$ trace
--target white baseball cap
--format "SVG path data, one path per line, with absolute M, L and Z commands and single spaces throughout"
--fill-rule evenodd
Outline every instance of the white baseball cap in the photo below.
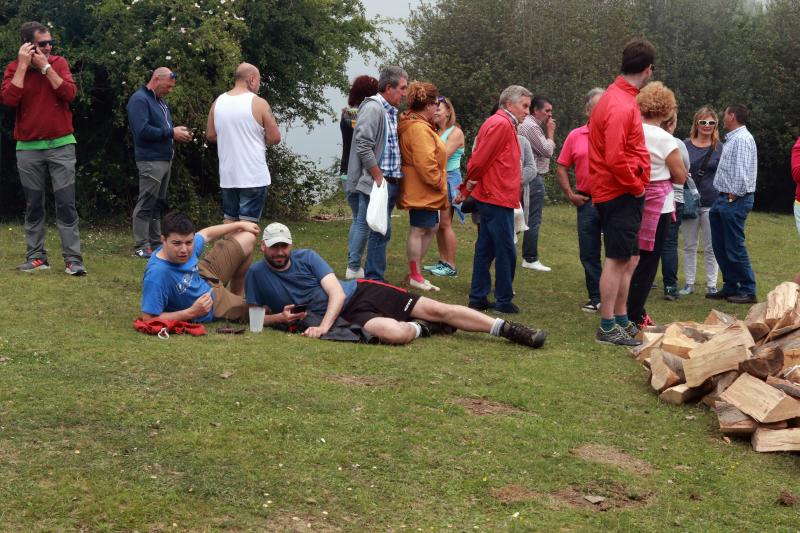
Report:
M 266 246 L 269 247 L 279 243 L 292 244 L 292 237 L 289 228 L 283 224 L 275 222 L 270 224 L 264 229 L 262 239 Z

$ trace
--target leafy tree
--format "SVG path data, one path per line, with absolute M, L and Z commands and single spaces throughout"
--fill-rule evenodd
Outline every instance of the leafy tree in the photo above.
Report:
M 261 93 L 271 102 L 280 123 L 298 118 L 311 123 L 333 112 L 321 96 L 325 86 L 347 87 L 344 66 L 351 52 L 376 52 L 376 26 L 367 18 L 360 0 L 148 0 L 40 0 L 0 1 L 0 43 L 8 61 L 14 59 L 19 46 L 18 28 L 24 20 L 37 20 L 50 26 L 58 43 L 57 54 L 67 57 L 80 90 L 73 109 L 78 149 L 78 190 L 81 215 L 90 218 L 109 217 L 128 218 L 136 199 L 138 182 L 125 110 L 127 100 L 157 66 L 168 66 L 178 74 L 178 83 L 168 98 L 176 123 L 204 129 L 209 108 L 217 95 L 231 88 L 235 66 L 245 60 L 261 68 L 264 81 Z M 195 143 L 177 148 L 170 194 L 171 204 L 204 221 L 219 220 L 217 156 L 213 144 L 210 150 L 199 135 Z M 283 147 L 268 152 L 274 183 L 265 212 L 270 216 L 300 216 L 323 191 L 327 177 Z M 13 201 L 3 203 L 3 213 L 19 216 L 23 208 L 17 178 L 0 182 L 0 194 Z M 2 174 L 15 177 L 10 134 L 14 113 L 5 113 Z M 278 196 L 274 191 L 285 191 L 292 194 Z

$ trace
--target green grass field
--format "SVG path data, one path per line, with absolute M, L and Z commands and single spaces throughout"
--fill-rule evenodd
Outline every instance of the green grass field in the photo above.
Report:
M 645 371 L 622 350 L 593 343 L 598 317 L 580 312 L 586 297 L 577 251 L 574 211 L 570 206 L 547 206 L 540 245 L 542 260 L 554 270 L 544 274 L 518 269 L 515 284 L 520 321 L 550 330 L 545 349 L 534 351 L 486 335 L 466 334 L 419 340 L 405 347 L 336 344 L 272 331 L 234 336 L 178 337 L 162 340 L 135 332 L 130 323 L 137 315 L 144 262 L 133 257 L 128 229 L 81 228 L 88 277 L 71 278 L 62 273 L 56 231 L 47 229 L 53 270 L 25 276 L 12 269 L 25 256 L 22 226 L 7 223 L 0 226 L 2 304 L 0 317 L 0 531 L 247 531 L 400 531 L 538 531 L 663 530 L 716 531 L 797 530 L 797 510 L 775 503 L 781 489 L 800 494 L 798 455 L 756 454 L 747 442 L 725 443 L 716 429 L 715 418 L 705 407 L 662 405 L 647 385 Z M 798 270 L 797 233 L 790 216 L 752 214 L 748 223 L 749 246 L 759 284 L 758 298 Z M 291 223 L 297 247 L 315 247 L 340 274 L 344 272 L 348 221 Z M 475 231 L 470 224 L 458 227 L 460 276 L 440 281 L 440 300 L 466 304 Z M 653 291 L 649 308 L 656 322 L 705 318 L 712 304 L 697 294 L 670 304 Z M 406 214 L 401 212 L 390 249 L 388 280 L 399 282 L 405 274 Z M 743 317 L 747 309 L 723 302 L 717 308 Z M 584 501 L 584 494 L 605 497 L 597 506 Z

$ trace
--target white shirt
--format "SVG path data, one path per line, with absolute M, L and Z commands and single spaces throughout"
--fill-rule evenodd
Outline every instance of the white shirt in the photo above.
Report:
M 670 180 L 671 176 L 669 170 L 666 165 L 666 159 L 672 152 L 678 149 L 674 138 L 670 133 L 659 127 L 643 123 L 643 128 L 646 145 L 651 157 L 651 169 L 650 182 Z M 665 200 L 665 203 L 662 209 L 662 213 L 671 213 L 674 209 L 674 192 L 670 191 Z
M 214 125 L 217 135 L 219 162 L 220 184 L 221 188 L 239 188 L 262 187 L 271 184 L 271 179 L 266 160 L 266 145 L 263 126 L 253 117 L 252 104 L 255 94 L 249 92 L 233 96 L 224 93 L 219 96 L 214 107 Z

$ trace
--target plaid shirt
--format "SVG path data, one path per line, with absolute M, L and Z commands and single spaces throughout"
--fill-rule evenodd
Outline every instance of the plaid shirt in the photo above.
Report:
M 387 124 L 388 128 L 386 149 L 381 160 L 379 165 L 384 176 L 392 178 L 402 178 L 401 159 L 397 131 L 397 122 L 398 110 L 390 104 L 378 93 L 379 99 L 387 113 Z
M 545 175 L 549 170 L 549 164 L 555 148 L 555 141 L 547 138 L 543 130 L 540 122 L 533 117 L 533 115 L 528 115 L 518 127 L 518 132 L 527 138 L 533 151 L 538 175 Z
M 727 134 L 713 183 L 715 188 L 721 193 L 728 193 L 740 196 L 755 192 L 757 175 L 757 148 L 754 138 L 744 125 Z

